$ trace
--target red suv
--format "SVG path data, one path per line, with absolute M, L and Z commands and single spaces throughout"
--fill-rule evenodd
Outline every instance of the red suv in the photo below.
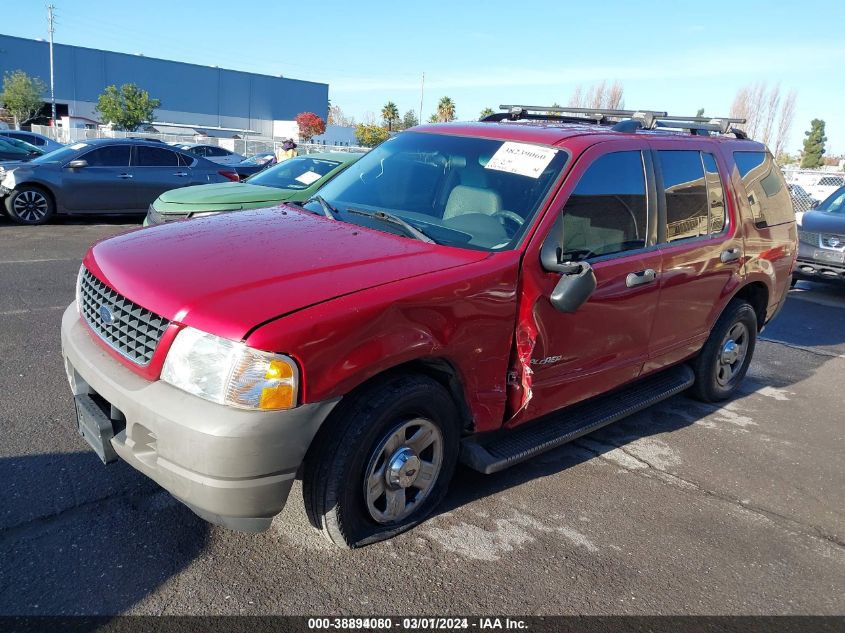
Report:
M 260 531 L 282 510 L 294 479 L 301 475 L 309 520 L 339 546 L 356 547 L 390 537 L 422 521 L 443 498 L 458 461 L 485 473 L 498 471 L 685 390 L 706 401 L 721 401 L 735 392 L 751 361 L 757 334 L 784 302 L 796 254 L 796 231 L 788 188 L 765 147 L 730 129 L 730 121 L 664 117 L 666 113 L 515 108 L 480 122 L 421 126 L 387 140 L 330 183 L 306 205 L 254 210 L 143 229 L 97 243 L 85 256 L 77 283 L 77 301 L 63 314 L 63 352 L 82 434 L 105 463 L 121 457 L 209 521 L 238 530 Z

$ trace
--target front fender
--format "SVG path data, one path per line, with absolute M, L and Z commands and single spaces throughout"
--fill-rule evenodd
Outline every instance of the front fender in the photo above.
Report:
M 516 288 L 518 276 L 519 253 L 498 253 L 475 263 L 387 284 L 324 302 L 263 325 L 249 335 L 247 342 L 250 346 L 289 354 L 297 360 L 302 372 L 301 402 L 315 402 L 344 396 L 363 383 L 393 368 L 413 361 L 443 359 L 456 370 L 476 432 L 499 428 L 503 422 L 506 396 L 505 384 L 516 316 Z

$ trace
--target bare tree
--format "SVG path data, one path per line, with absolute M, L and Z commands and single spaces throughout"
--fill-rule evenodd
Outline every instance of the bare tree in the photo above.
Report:
M 782 99 L 780 86 L 776 85 L 771 88 L 763 81 L 741 87 L 736 93 L 729 116 L 746 119 L 746 123 L 739 126 L 752 138 L 759 139 L 765 144 L 774 146 L 776 155 L 782 151 L 788 139 L 794 113 L 796 93 L 792 90 L 786 98 Z
M 594 84 L 585 91 L 583 86 L 579 84 L 575 88 L 568 104 L 571 107 L 583 108 L 610 109 L 618 109 L 622 107 L 624 90 L 622 85 L 617 80 L 610 85 L 603 79 L 600 83 Z
M 780 156 L 783 152 L 788 141 L 790 132 L 794 117 L 795 111 L 795 105 L 797 96 L 796 92 L 792 89 L 783 102 L 780 111 L 780 116 L 777 128 L 777 136 L 774 143 L 775 151 L 775 156 Z

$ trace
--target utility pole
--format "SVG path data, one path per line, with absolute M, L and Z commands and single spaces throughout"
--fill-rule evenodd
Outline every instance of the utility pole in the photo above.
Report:
M 52 126 L 56 128 L 57 124 L 56 117 L 57 117 L 54 84 L 54 61 L 53 48 L 54 22 L 55 16 L 54 14 L 55 6 L 51 4 L 47 7 L 48 9 L 49 54 L 50 62 L 50 89 Z
M 420 107 L 418 119 L 419 124 L 425 123 L 422 119 L 423 98 L 424 94 L 424 85 L 425 75 L 423 71 L 422 75 L 421 88 Z

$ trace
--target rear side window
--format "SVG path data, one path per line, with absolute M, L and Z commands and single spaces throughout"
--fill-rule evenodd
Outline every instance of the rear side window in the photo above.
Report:
M 640 151 L 627 151 L 607 154 L 597 159 L 584 173 L 563 208 L 564 236 L 564 259 L 575 260 L 611 254 L 645 247 L 647 232 L 647 211 L 644 162 Z
M 726 210 L 724 189 L 715 159 L 712 154 L 702 152 L 701 156 L 704 167 L 708 200 L 709 216 L 709 231 L 711 235 L 720 233 L 724 230 L 726 222 Z
M 766 152 L 734 152 L 734 158 L 745 188 L 748 200 L 755 222 L 759 226 L 771 226 L 788 222 L 794 221 L 794 212 L 788 189 L 781 173 L 775 164 L 770 154 Z
M 89 167 L 128 167 L 130 163 L 130 158 L 131 146 L 127 144 L 101 147 L 87 153 L 80 157 L 87 161 Z
M 218 157 L 222 157 L 227 156 L 231 153 L 223 148 L 217 147 L 209 146 L 206 148 L 207 156 Z
M 686 151 L 662 150 L 657 152 L 660 163 L 663 179 L 666 204 L 667 228 L 666 236 L 668 242 L 708 235 L 709 229 L 709 206 L 703 166 L 700 151 Z
M 163 148 L 144 146 L 137 146 L 138 166 L 144 167 L 151 166 L 179 166 L 179 161 L 178 156 L 175 152 Z

